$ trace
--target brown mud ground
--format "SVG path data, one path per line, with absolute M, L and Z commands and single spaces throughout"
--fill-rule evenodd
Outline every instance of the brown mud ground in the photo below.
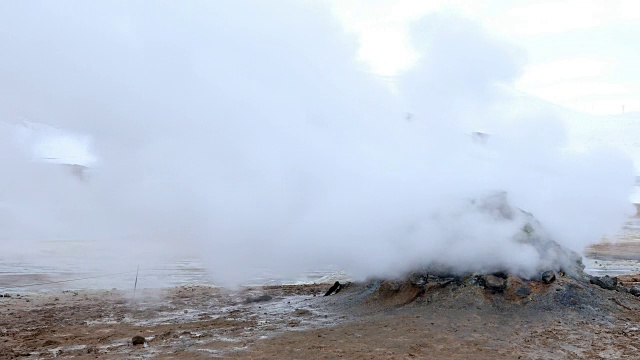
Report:
M 640 359 L 640 300 L 625 292 L 604 290 L 591 284 L 563 277 L 549 285 L 536 281 L 526 282 L 509 276 L 507 291 L 493 294 L 472 279 L 432 279 L 422 289 L 405 281 L 374 281 L 349 286 L 336 295 L 322 297 L 329 285 L 273 286 L 232 291 L 202 286 L 140 291 L 136 296 L 118 291 L 54 291 L 47 293 L 22 293 L 0 298 L 0 359 L 46 359 L 55 358 L 94 359 L 198 359 L 221 358 L 246 359 L 542 359 Z M 137 334 L 147 339 L 144 345 L 132 345 L 131 340 Z M 245 301 L 263 295 L 271 295 L 271 300 L 259 302 Z M 636 283 L 640 276 L 625 278 L 627 283 Z

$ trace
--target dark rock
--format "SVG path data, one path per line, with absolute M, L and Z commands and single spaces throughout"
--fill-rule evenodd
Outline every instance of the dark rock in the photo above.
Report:
M 530 295 L 531 293 L 531 289 L 527 286 L 520 286 L 515 290 L 515 294 L 522 297 L 526 297 Z
M 244 302 L 245 304 L 259 302 L 264 302 L 269 301 L 273 299 L 272 296 L 266 295 L 261 295 L 263 296 L 254 297 L 250 297 L 246 298 Z
M 332 294 L 332 293 L 336 293 L 336 294 L 341 290 L 342 286 L 339 282 L 340 281 L 336 281 L 331 287 L 324 295 L 324 296 L 328 296 Z
M 598 286 L 604 289 L 611 290 L 616 290 L 617 284 L 618 279 L 615 277 L 611 277 L 607 275 L 603 277 L 592 276 L 590 280 L 590 283 Z
M 498 277 L 494 275 L 488 275 L 484 276 L 484 287 L 492 291 L 499 292 L 503 292 L 506 287 L 506 280 L 502 278 Z
M 550 270 L 542 273 L 541 277 L 542 281 L 546 284 L 550 284 L 554 282 L 556 279 L 556 275 L 554 271 Z
M 635 296 L 640 296 L 640 286 L 636 285 L 633 285 L 629 290 L 629 294 L 630 293 Z
M 145 343 L 145 339 L 143 336 L 137 335 L 132 338 L 132 344 L 135 345 L 142 345 Z

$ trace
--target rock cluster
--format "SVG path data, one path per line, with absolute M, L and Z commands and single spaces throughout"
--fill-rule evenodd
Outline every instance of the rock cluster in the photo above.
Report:
M 501 272 L 492 274 L 484 275 L 476 275 L 476 283 L 491 293 L 495 294 L 504 292 L 509 288 L 511 288 L 514 294 L 520 297 L 526 297 L 533 293 L 529 284 L 530 280 L 523 280 L 519 277 Z M 541 281 L 546 284 L 552 284 L 556 279 L 556 275 L 554 271 L 549 270 L 542 273 L 540 277 Z

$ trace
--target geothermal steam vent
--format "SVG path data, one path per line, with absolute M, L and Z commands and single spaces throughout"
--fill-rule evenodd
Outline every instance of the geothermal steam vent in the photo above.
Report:
M 463 275 L 471 273 L 487 274 L 500 272 L 512 274 L 524 279 L 540 279 L 542 274 L 547 271 L 560 272 L 577 279 L 585 280 L 584 266 L 580 255 L 556 242 L 543 226 L 532 214 L 514 207 L 509 202 L 506 191 L 469 201 L 456 215 L 462 219 L 460 226 L 473 225 L 474 232 L 479 222 L 486 223 L 478 229 L 485 230 L 486 234 L 478 234 L 479 249 L 472 254 L 462 258 L 454 258 L 429 262 L 422 270 L 423 273 L 436 274 Z M 451 246 L 455 247 L 456 237 L 474 235 L 465 233 L 463 228 L 460 234 L 452 236 Z M 470 241 L 465 239 L 462 246 L 470 246 Z M 467 254 L 471 251 L 458 249 Z

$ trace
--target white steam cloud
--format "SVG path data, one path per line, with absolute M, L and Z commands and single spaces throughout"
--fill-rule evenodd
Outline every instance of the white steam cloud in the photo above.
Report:
M 3 249 L 29 248 L 40 239 L 84 239 L 98 241 L 105 249 L 106 264 L 114 264 L 130 257 L 159 259 L 182 252 L 200 255 L 217 281 L 234 284 L 248 279 L 257 267 L 292 274 L 332 263 L 358 276 L 397 274 L 434 261 L 468 271 L 500 266 L 524 273 L 536 270 L 543 259 L 528 245 L 512 241 L 522 226 L 476 210 L 469 200 L 505 190 L 513 205 L 533 213 L 559 243 L 578 251 L 617 229 L 630 213 L 629 197 L 635 174 L 630 162 L 615 152 L 576 153 L 569 151 L 561 123 L 550 114 L 533 108 L 509 93 L 509 84 L 518 76 L 523 58 L 517 50 L 494 39 L 466 20 L 437 15 L 425 18 L 413 29 L 413 41 L 422 58 L 415 67 L 400 77 L 396 93 L 361 69 L 364 65 L 356 63 L 357 41 L 341 30 L 325 3 L 298 1 L 233 1 L 137 2 L 13 2 L 2 4 L 0 19 L 0 121 L 27 119 L 91 136 L 96 162 L 83 182 L 56 166 L 33 162 L 20 151 L 11 126 L 0 126 L 0 237 Z M 473 141 L 472 131 L 491 133 L 486 143 Z

